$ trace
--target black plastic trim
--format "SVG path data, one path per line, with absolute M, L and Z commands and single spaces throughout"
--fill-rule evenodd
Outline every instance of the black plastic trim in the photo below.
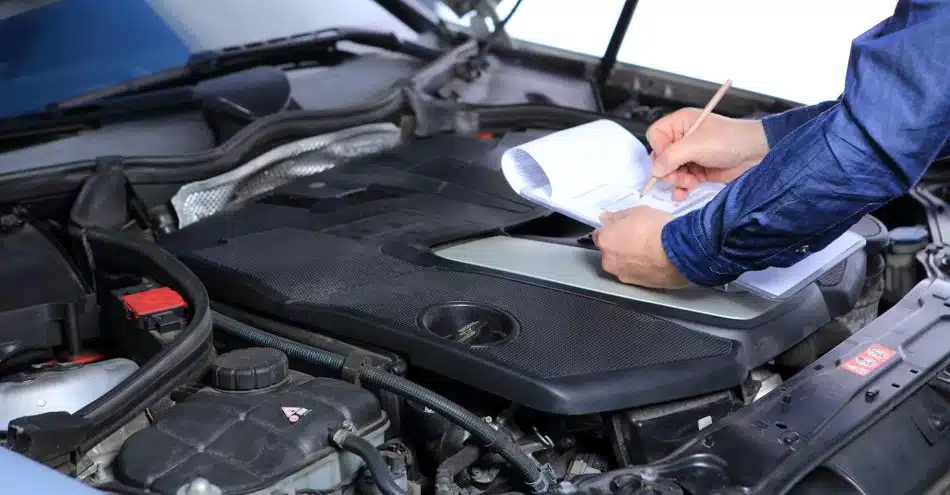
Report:
M 376 0 L 376 3 L 383 7 L 395 17 L 415 31 L 420 33 L 433 32 L 444 38 L 448 36 L 448 32 L 442 22 L 436 14 L 424 6 L 420 5 L 414 0 Z
M 120 157 L 125 164 L 128 177 L 133 184 L 154 184 L 183 183 L 206 178 L 229 170 L 243 162 L 254 150 L 267 143 L 275 143 L 380 121 L 395 120 L 403 107 L 401 92 L 394 91 L 378 100 L 362 106 L 326 111 L 290 111 L 261 118 L 242 129 L 221 146 L 207 151 L 186 155 Z M 97 160 L 85 160 L 48 166 L 22 172 L 0 175 L 0 197 L 9 202 L 77 191 L 96 166 Z
M 96 229 L 86 229 L 84 233 L 101 265 L 123 269 L 147 276 L 178 291 L 189 304 L 189 321 L 187 326 L 174 341 L 122 383 L 95 401 L 75 413 L 92 424 L 93 435 L 85 440 L 82 451 L 86 451 L 121 427 L 161 397 L 169 393 L 178 386 L 206 371 L 214 355 L 212 344 L 212 322 L 207 292 L 199 279 L 177 259 L 156 245 L 147 243 L 123 234 L 115 234 Z
M 911 397 L 950 365 L 946 336 L 950 329 L 950 281 L 923 281 L 895 306 L 762 399 L 707 428 L 672 455 L 652 465 L 629 468 L 577 480 L 580 493 L 595 493 L 624 476 L 651 476 L 674 480 L 691 493 L 730 493 L 784 495 L 809 474 Z M 898 352 L 864 377 L 841 368 L 841 363 L 854 357 L 874 343 Z

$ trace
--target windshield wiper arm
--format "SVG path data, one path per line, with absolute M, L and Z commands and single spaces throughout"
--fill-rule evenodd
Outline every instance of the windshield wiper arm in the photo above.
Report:
M 337 42 L 349 42 L 404 54 L 428 61 L 434 60 L 442 55 L 442 51 L 402 39 L 391 33 L 370 30 L 333 28 L 277 39 L 200 53 L 190 58 L 186 64 L 47 106 L 43 111 L 0 119 L 0 148 L 7 143 L 33 143 L 68 135 L 81 131 L 99 127 L 104 120 L 129 115 L 165 114 L 202 105 L 214 105 L 219 112 L 223 111 L 243 120 L 253 120 L 254 116 L 236 115 L 241 109 L 222 101 L 195 102 L 195 86 L 204 81 L 262 66 L 276 66 L 313 61 L 334 65 L 350 55 L 337 49 Z
M 186 64 L 154 74 L 134 79 L 112 87 L 83 94 L 48 106 L 49 111 L 79 107 L 113 97 L 195 82 L 262 65 L 278 65 L 310 60 L 334 54 L 338 42 L 349 42 L 404 54 L 427 61 L 435 60 L 442 54 L 441 50 L 430 48 L 414 42 L 402 39 L 392 33 L 362 29 L 332 28 L 270 40 L 207 51 L 193 55 Z

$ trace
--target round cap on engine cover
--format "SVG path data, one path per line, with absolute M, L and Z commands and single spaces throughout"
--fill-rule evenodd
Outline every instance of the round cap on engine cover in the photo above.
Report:
M 229 352 L 219 356 L 212 362 L 210 379 L 212 387 L 222 390 L 233 391 L 246 391 L 263 389 L 279 383 L 287 377 L 289 370 L 288 360 L 286 354 L 276 349 L 268 348 L 247 348 Z

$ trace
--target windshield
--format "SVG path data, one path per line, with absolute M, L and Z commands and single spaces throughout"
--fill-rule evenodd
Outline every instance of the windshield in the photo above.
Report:
M 359 27 L 393 32 L 410 40 L 418 35 L 373 0 L 227 0 L 226 4 L 180 0 L 133 0 L 110 3 L 110 9 L 101 9 L 101 0 L 46 0 L 32 3 L 0 1 L 0 45 L 17 48 L 0 54 L 0 118 L 37 111 L 49 104 L 183 65 L 194 53 L 334 27 Z M 759 0 L 640 0 L 618 57 L 619 61 L 714 82 L 732 78 L 736 87 L 804 103 L 836 98 L 841 89 L 850 40 L 890 13 L 895 0 L 800 0 L 796 2 L 763 2 Z M 607 45 L 624 0 L 524 0 L 506 28 L 516 38 L 599 57 Z M 422 0 L 447 21 L 466 23 L 438 0 Z M 500 0 L 500 14 L 507 15 L 516 0 Z
M 731 78 L 736 87 L 805 104 L 835 99 L 842 90 L 851 40 L 891 14 L 897 0 L 799 0 L 792 3 L 756 0 L 639 0 L 631 23 L 618 56 L 618 61 L 718 83 Z M 511 37 L 598 57 L 603 54 L 624 0 L 524 0 L 506 27 Z M 437 10 L 444 19 L 465 24 L 468 19 L 460 19 L 441 3 Z M 500 0 L 499 11 L 504 17 L 516 0 Z
M 46 105 L 182 65 L 194 54 L 207 50 L 256 42 L 333 27 L 354 27 L 388 31 L 409 38 L 417 34 L 373 0 L 284 0 L 269 2 L 258 0 L 232 0 L 197 2 L 193 0 L 128 0 L 109 2 L 108 8 L 102 8 L 102 0 L 50 0 L 27 2 L 7 2 L 0 0 L 0 46 L 16 48 L 3 50 L 0 59 L 0 118 L 41 110 Z

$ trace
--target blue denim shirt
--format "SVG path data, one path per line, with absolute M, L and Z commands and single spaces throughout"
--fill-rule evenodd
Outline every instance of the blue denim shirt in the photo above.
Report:
M 795 109 L 763 119 L 770 150 L 762 162 L 734 181 L 703 208 L 669 222 L 662 231 L 663 247 L 674 266 L 694 283 L 711 287 L 731 281 L 746 271 L 789 266 L 829 244 L 865 214 L 908 191 L 919 180 L 934 159 L 950 152 L 950 2 L 943 0 L 900 0 L 893 15 L 853 41 L 843 94 L 835 101 Z

